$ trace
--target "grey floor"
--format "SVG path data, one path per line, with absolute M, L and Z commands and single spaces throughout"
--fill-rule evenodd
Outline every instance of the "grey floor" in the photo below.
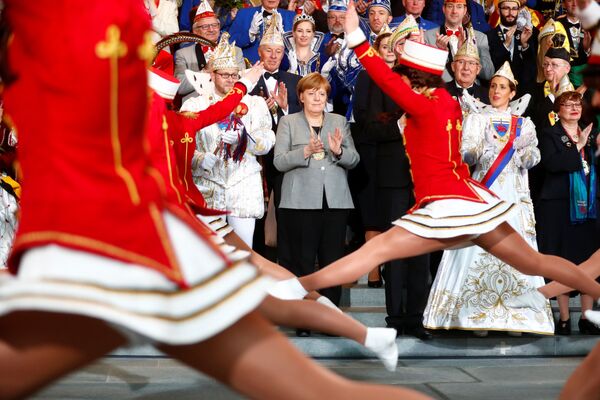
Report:
M 387 372 L 376 360 L 317 360 L 323 365 L 339 374 L 354 380 L 412 387 L 436 399 L 470 400 L 474 399 L 497 400 L 505 399 L 518 400 L 556 399 L 566 379 L 581 361 L 580 357 L 559 358 L 501 358 L 401 359 L 396 372 Z M 107 357 L 81 371 L 67 377 L 35 396 L 34 399 L 109 399 L 113 400 L 128 399 L 162 399 L 175 400 L 198 399 L 238 399 L 242 398 L 218 383 L 186 367 L 171 359 L 159 357 Z

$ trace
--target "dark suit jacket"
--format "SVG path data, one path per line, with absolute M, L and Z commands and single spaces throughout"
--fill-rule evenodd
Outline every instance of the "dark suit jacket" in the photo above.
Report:
M 509 61 L 511 69 L 515 77 L 520 84 L 517 89 L 519 98 L 525 92 L 527 82 L 535 82 L 536 74 L 536 54 L 538 45 L 537 38 L 540 32 L 534 27 L 532 36 L 529 40 L 529 47 L 524 51 L 517 45 L 517 32 L 513 38 L 515 45 L 512 59 L 509 51 L 504 47 L 503 40 L 503 36 L 499 25 L 487 32 L 489 49 L 493 64 L 496 71 L 503 65 L 505 61 Z
M 482 102 L 486 104 L 490 104 L 489 98 L 488 89 L 481 86 L 475 83 L 471 88 L 468 89 L 469 94 L 478 99 Z M 462 96 L 462 90 L 457 87 L 455 80 L 446 83 L 446 88 L 450 95 L 456 98 Z
M 301 77 L 297 75 L 281 70 L 279 70 L 279 78 L 278 83 L 283 82 L 287 88 L 288 98 L 288 114 L 296 113 L 302 110 L 296 91 L 297 84 Z M 263 167 L 263 173 L 266 180 L 268 190 L 270 191 L 273 186 L 275 178 L 279 173 L 275 168 L 273 164 L 274 151 L 273 148 L 270 152 L 260 157 L 260 161 Z M 258 95 L 267 98 L 269 95 L 265 80 L 261 77 L 254 88 L 250 93 L 252 95 Z M 277 124 L 272 117 L 272 127 L 273 131 L 277 132 Z M 278 109 L 278 120 L 279 122 L 284 115 L 282 110 Z
M 574 144 L 572 144 L 560 122 L 552 127 L 544 129 L 539 144 L 541 156 L 541 164 L 545 174 L 540 196 L 541 200 L 554 199 L 565 199 L 569 198 L 569 173 L 583 169 L 581 157 Z M 595 150 L 593 146 L 594 141 L 592 137 L 585 149 L 586 154 L 589 158 L 590 153 Z M 600 197 L 600 190 L 596 195 Z
M 550 122 L 549 115 L 553 110 L 554 104 L 552 100 L 544 95 L 544 83 L 536 83 L 525 90 L 533 96 L 525 113 L 525 115 L 531 118 L 536 127 L 536 132 L 539 139 L 543 130 L 551 126 Z

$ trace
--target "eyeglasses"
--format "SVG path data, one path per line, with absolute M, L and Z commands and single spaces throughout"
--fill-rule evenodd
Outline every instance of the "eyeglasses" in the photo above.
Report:
M 480 64 L 476 61 L 462 60 L 456 60 L 454 61 L 457 65 L 461 66 L 465 65 L 471 68 L 477 67 Z
M 513 12 L 515 13 L 519 11 L 519 7 L 500 7 L 500 10 L 504 11 Z
M 551 62 L 544 62 L 542 65 L 543 69 L 545 69 L 549 68 L 554 70 L 560 68 L 564 66 L 564 64 L 563 63 Z
M 580 103 L 560 103 L 560 105 L 568 109 L 582 109 L 582 104 Z
M 345 20 L 345 15 L 328 15 L 327 18 L 329 20 Z
M 221 78 L 226 79 L 232 79 L 236 80 L 240 79 L 240 75 L 237 73 L 221 73 L 215 72 L 215 74 L 220 76 Z
M 194 29 L 205 31 L 212 29 L 219 29 L 220 27 L 220 23 L 219 22 L 215 23 L 202 25 L 194 25 L 193 28 Z

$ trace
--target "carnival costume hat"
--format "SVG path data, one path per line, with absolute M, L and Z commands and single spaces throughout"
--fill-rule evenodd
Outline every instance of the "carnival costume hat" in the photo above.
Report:
M 313 26 L 314 27 L 315 26 L 315 22 L 314 18 L 310 15 L 303 13 L 296 15 L 293 20 L 292 28 L 293 30 L 296 26 L 298 24 L 305 21 L 310 22 Z
M 266 45 L 275 45 L 284 47 L 284 44 L 282 34 L 280 31 L 278 21 L 277 23 L 277 18 L 271 18 L 269 25 L 266 30 L 260 42 L 259 46 Z
M 223 32 L 223 33 L 216 48 L 214 50 L 210 60 L 209 61 L 209 70 L 213 71 L 217 70 L 226 69 L 240 69 L 236 61 L 236 53 L 235 42 L 229 45 L 229 35 L 227 32 Z
M 217 18 L 217 17 L 207 0 L 201 0 L 197 8 L 196 14 L 194 18 L 194 22 L 195 22 L 203 18 L 214 17 L 212 18 Z
M 388 24 L 384 24 L 377 35 L 378 37 L 384 34 L 390 34 L 393 32 L 391 28 L 390 28 Z
M 480 61 L 479 53 L 476 44 L 474 44 L 472 40 L 465 40 L 463 44 L 458 50 L 454 57 L 454 59 L 455 59 L 462 56 L 463 57 L 468 57 L 476 59 L 478 61 Z
M 369 10 L 374 7 L 381 7 L 387 10 L 390 15 L 392 14 L 390 0 L 372 0 L 370 4 L 369 5 L 367 10 Z
M 347 1 L 345 0 L 331 0 L 329 4 L 328 12 L 329 11 L 340 11 L 344 12 L 347 11 Z
M 552 35 L 552 41 L 554 47 L 564 47 L 568 51 L 570 51 L 570 44 L 567 38 L 567 33 L 564 27 L 561 22 L 549 19 L 546 23 L 542 28 L 538 36 L 538 41 L 540 41 L 545 37 Z
M 570 62 L 570 55 L 568 51 L 564 48 L 562 47 L 551 47 L 545 52 L 544 56 L 549 58 L 556 59 L 561 59 Z
M 492 79 L 497 76 L 506 78 L 516 86 L 518 85 L 518 81 L 515 78 L 508 61 L 505 61 L 502 66 L 498 69 L 492 77 Z
M 150 67 L 148 70 L 148 86 L 154 90 L 158 95 L 165 99 L 169 100 L 173 100 L 175 98 L 178 89 L 180 85 L 180 81 L 173 76 L 166 72 L 154 67 Z
M 448 55 L 448 51 L 410 40 L 407 40 L 404 46 L 404 50 L 399 62 L 404 65 L 426 72 L 441 76 L 445 68 Z
M 394 29 L 390 38 L 390 46 L 393 50 L 397 42 L 402 39 L 407 38 L 413 33 L 420 33 L 419 27 L 415 19 L 411 14 L 407 14 L 404 20 Z
M 449 3 L 461 4 L 465 4 L 466 6 L 466 0 L 444 0 L 444 4 Z

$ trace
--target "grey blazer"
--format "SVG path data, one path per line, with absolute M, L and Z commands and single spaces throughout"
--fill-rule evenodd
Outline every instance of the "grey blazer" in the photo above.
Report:
M 347 179 L 347 170 L 355 167 L 359 161 L 359 155 L 355 148 L 350 132 L 349 124 L 344 116 L 325 112 L 321 131 L 322 139 L 325 149 L 325 157 L 321 160 L 316 160 L 311 157 L 304 159 L 304 147 L 309 143 L 310 133 L 310 127 L 303 111 L 282 117 L 278 125 L 274 154 L 274 165 L 279 171 L 284 172 L 279 208 L 296 209 L 321 209 L 323 205 L 323 192 L 330 208 L 343 209 L 354 208 Z M 342 155 L 339 160 L 329 150 L 327 133 L 333 134 L 336 127 L 341 128 L 344 138 L 342 144 Z
M 494 66 L 491 58 L 487 36 L 488 35 L 476 30 L 474 32 L 480 59 L 481 70 L 478 76 L 479 79 L 490 80 L 495 72 Z M 432 46 L 435 46 L 436 40 L 436 35 L 440 33 L 440 27 L 436 27 L 425 31 L 424 36 L 425 43 Z M 447 63 L 447 67 L 444 71 L 442 77 L 445 82 L 449 82 L 453 80 L 451 73 L 447 68 L 449 68 Z M 451 61 L 451 56 L 449 55 L 449 61 Z
M 198 72 L 200 71 L 195 51 L 195 47 L 199 44 L 194 44 L 178 50 L 175 53 L 175 62 L 174 75 L 181 83 L 177 93 L 183 96 L 183 102 L 189 98 L 194 97 L 198 95 L 192 86 L 188 81 L 185 75 L 185 70 L 188 69 Z M 243 57 L 242 50 L 236 46 L 236 61 L 241 71 L 246 69 Z

